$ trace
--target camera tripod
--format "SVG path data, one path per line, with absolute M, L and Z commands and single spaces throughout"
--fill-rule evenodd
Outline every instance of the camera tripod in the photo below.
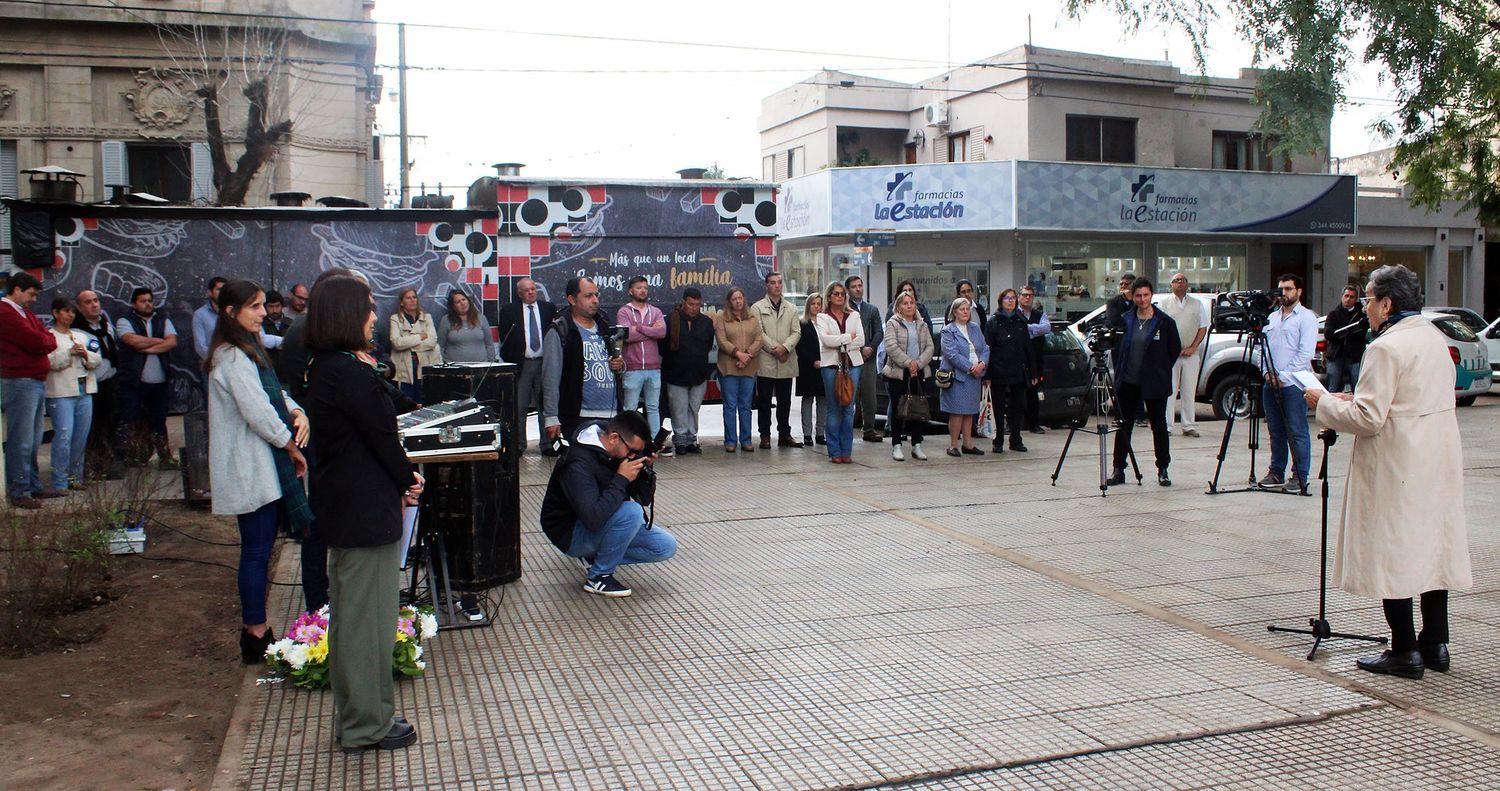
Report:
M 1211 495 L 1251 491 L 1292 495 L 1311 496 L 1307 481 L 1302 481 L 1301 492 L 1289 492 L 1279 488 L 1272 489 L 1259 486 L 1256 477 L 1256 456 L 1260 446 L 1260 427 L 1263 419 L 1265 376 L 1279 377 L 1266 345 L 1267 339 L 1261 326 L 1254 325 L 1245 331 L 1250 337 L 1242 352 L 1241 370 L 1258 370 L 1257 362 L 1265 366 L 1261 376 L 1251 378 L 1244 387 L 1237 388 L 1229 410 L 1219 450 L 1214 474 L 1206 493 Z M 1248 481 L 1246 487 L 1230 489 L 1221 487 L 1219 483 L 1234 427 L 1243 406 L 1247 414 L 1249 423 L 1248 446 L 1250 453 Z M 1284 404 L 1279 397 L 1275 400 L 1284 426 L 1288 423 Z M 1292 470 L 1296 470 L 1295 448 L 1289 448 Z
M 1337 434 L 1334 430 L 1325 428 L 1319 432 L 1318 437 L 1325 445 L 1320 469 L 1322 509 L 1321 520 L 1321 559 L 1319 593 L 1319 608 L 1316 616 L 1309 619 L 1309 629 L 1295 628 L 1268 625 L 1268 631 L 1311 635 L 1315 638 L 1307 659 L 1312 661 L 1322 640 L 1335 638 L 1373 642 L 1382 644 L 1387 643 L 1387 638 L 1336 632 L 1332 631 L 1326 617 L 1327 572 L 1328 558 L 1328 508 L 1330 489 L 1328 479 L 1328 461 L 1330 447 L 1337 442 Z
M 1116 398 L 1103 350 L 1091 350 L 1091 363 L 1089 387 L 1091 398 L 1089 415 L 1073 421 L 1050 481 L 1055 487 L 1075 435 L 1082 429 L 1087 433 L 1097 435 L 1099 444 L 1099 487 L 1102 497 L 1107 495 L 1109 472 L 1109 451 L 1107 439 L 1110 434 L 1118 429 L 1110 422 L 1103 419 L 1117 413 Z M 1128 458 L 1138 486 L 1142 485 L 1143 477 L 1140 472 L 1133 449 L 1128 451 Z M 1083 429 L 1092 415 L 1101 418 L 1092 429 Z

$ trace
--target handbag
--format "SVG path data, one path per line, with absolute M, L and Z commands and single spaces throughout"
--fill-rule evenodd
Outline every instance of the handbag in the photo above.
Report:
M 996 420 L 991 393 L 991 387 L 987 384 L 982 390 L 980 409 L 975 422 L 975 436 L 998 437 Z
M 927 422 L 931 417 L 928 401 L 920 389 L 920 379 L 908 377 L 907 382 L 907 393 L 901 396 L 896 407 L 896 417 L 904 422 Z
M 937 387 L 944 390 L 949 389 L 952 385 L 954 381 L 954 373 L 952 369 L 940 368 L 934 375 L 934 381 Z
M 848 407 L 854 400 L 854 385 L 852 377 L 849 371 L 850 365 L 850 359 L 846 353 L 840 352 L 839 357 L 838 369 L 835 376 L 834 385 L 834 394 L 837 404 L 841 407 Z

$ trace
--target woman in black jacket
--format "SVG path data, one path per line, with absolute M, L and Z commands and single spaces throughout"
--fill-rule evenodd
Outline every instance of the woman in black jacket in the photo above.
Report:
M 1015 289 L 1006 289 L 999 297 L 997 310 L 986 325 L 986 339 L 990 348 L 990 365 L 988 371 L 993 405 L 997 422 L 997 429 L 992 448 L 995 453 L 1002 453 L 1005 430 L 1010 432 L 1010 449 L 1020 452 L 1027 451 L 1021 436 L 1027 387 L 1038 382 L 1040 366 L 1030 339 L 1027 318 L 1018 308 L 1019 297 Z M 1004 427 L 998 422 L 1003 419 Z
M 801 335 L 795 351 L 798 362 L 798 376 L 796 380 L 796 392 L 801 400 L 802 443 L 804 447 L 811 448 L 827 444 L 825 433 L 826 409 L 825 390 L 818 365 L 821 351 L 817 333 L 812 322 L 814 317 L 823 311 L 823 299 L 821 295 L 813 294 L 808 297 L 801 322 Z
M 392 663 L 398 602 L 403 501 L 419 496 L 423 482 L 407 459 L 397 432 L 395 408 L 368 355 L 376 317 L 370 290 L 362 280 L 337 276 L 313 288 L 307 317 L 306 345 L 312 351 L 305 400 L 317 453 L 310 471 L 311 504 L 329 551 L 330 602 L 329 665 L 335 710 L 335 736 L 345 751 L 404 748 L 416 740 L 414 727 L 395 715 Z

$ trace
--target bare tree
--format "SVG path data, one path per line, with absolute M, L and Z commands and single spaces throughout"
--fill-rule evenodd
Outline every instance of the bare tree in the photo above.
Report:
M 288 28 L 260 24 L 224 26 L 170 24 L 156 26 L 163 50 L 173 60 L 173 69 L 203 109 L 207 144 L 212 164 L 212 179 L 219 205 L 243 205 L 254 176 L 276 156 L 279 145 L 289 139 L 293 127 L 284 84 L 289 63 L 288 45 L 294 33 Z M 225 98 L 237 89 L 246 101 L 246 121 L 239 155 L 231 165 L 230 146 L 223 119 L 224 109 L 233 104 Z

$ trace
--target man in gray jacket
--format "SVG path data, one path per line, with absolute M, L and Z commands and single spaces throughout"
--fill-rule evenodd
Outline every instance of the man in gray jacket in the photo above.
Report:
M 858 274 L 846 278 L 845 285 L 851 307 L 861 318 L 865 341 L 861 351 L 864 361 L 858 368 L 862 370 L 856 395 L 857 408 L 856 423 L 863 426 L 863 440 L 869 442 L 882 442 L 882 434 L 876 427 L 876 380 L 880 378 L 877 374 L 875 350 L 882 346 L 883 326 L 880 310 L 865 300 L 865 286 Z

